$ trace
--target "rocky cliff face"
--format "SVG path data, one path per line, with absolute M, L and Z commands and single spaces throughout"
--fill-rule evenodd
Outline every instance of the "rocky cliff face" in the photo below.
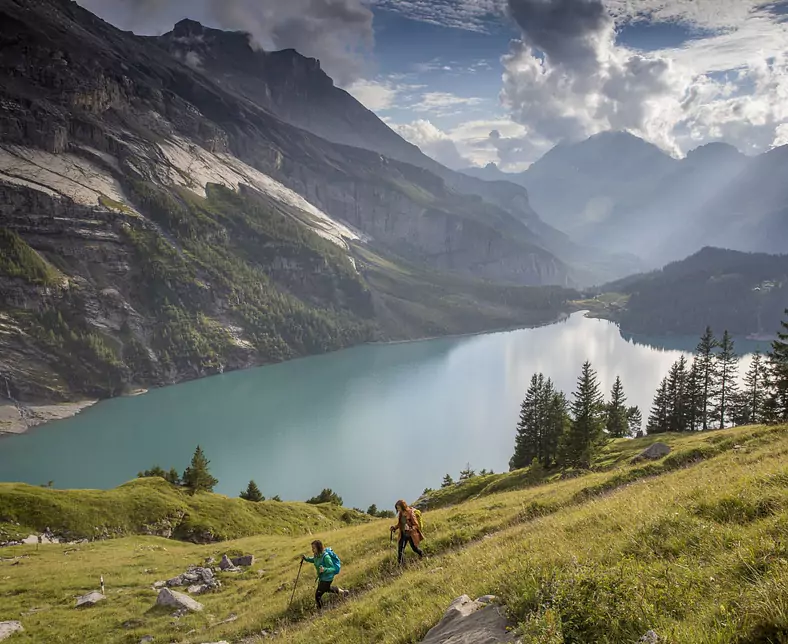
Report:
M 450 272 L 520 285 L 564 284 L 570 280 L 568 267 L 539 243 L 539 235 L 506 209 L 477 197 L 470 199 L 455 193 L 442 177 L 378 153 L 331 142 L 286 123 L 273 114 L 279 89 L 261 87 L 259 96 L 242 94 L 234 84 L 208 77 L 193 58 L 162 48 L 162 42 L 121 32 L 67 0 L 0 0 L 0 376 L 12 398 L 70 398 L 115 395 L 132 384 L 161 384 L 229 369 L 347 346 L 382 336 L 385 298 L 365 281 L 365 262 L 381 254 L 396 263 L 401 258 L 422 270 Z M 259 56 L 289 96 L 301 96 L 302 79 L 323 73 L 292 51 Z M 230 59 L 249 44 L 239 34 L 218 34 Z M 195 38 L 197 25 L 181 22 L 171 39 Z M 322 83 L 302 82 L 306 99 Z M 529 299 L 494 291 L 506 301 Z

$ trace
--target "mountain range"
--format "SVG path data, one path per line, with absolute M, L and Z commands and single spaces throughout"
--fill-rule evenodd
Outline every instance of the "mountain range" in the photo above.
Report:
M 505 173 L 493 165 L 465 170 L 471 175 L 489 180 L 512 182 L 527 188 L 533 208 L 551 225 L 565 232 L 578 244 L 621 253 L 631 253 L 653 267 L 682 258 L 708 245 L 753 252 L 779 253 L 788 247 L 788 189 L 782 179 L 788 171 L 788 147 L 779 147 L 757 157 L 747 157 L 731 146 L 723 143 L 711 143 L 693 150 L 683 159 L 673 158 L 656 146 L 625 132 L 606 132 L 577 143 L 559 144 L 522 173 Z
M 147 386 L 338 348 L 365 341 L 483 330 L 554 319 L 572 292 L 565 288 L 590 277 L 585 261 L 609 261 L 605 255 L 585 256 L 576 267 L 568 256 L 579 248 L 537 217 L 522 186 L 472 181 L 429 160 L 333 83 L 316 62 L 293 51 L 263 52 L 251 48 L 248 35 L 209 29 L 185 20 L 163 37 L 142 37 L 120 31 L 69 0 L 0 0 L 0 329 L 0 373 L 6 396 L 15 400 L 113 396 L 134 385 Z

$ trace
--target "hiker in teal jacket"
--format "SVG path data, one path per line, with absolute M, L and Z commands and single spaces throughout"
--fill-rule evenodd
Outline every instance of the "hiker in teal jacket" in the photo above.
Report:
M 315 596 L 316 605 L 318 609 L 322 609 L 322 595 L 327 592 L 337 594 L 343 597 L 349 596 L 349 591 L 332 585 L 332 581 L 338 572 L 330 556 L 324 547 L 321 541 L 316 540 L 311 543 L 313 555 L 312 557 L 302 556 L 303 560 L 314 564 L 318 577 L 318 584 Z

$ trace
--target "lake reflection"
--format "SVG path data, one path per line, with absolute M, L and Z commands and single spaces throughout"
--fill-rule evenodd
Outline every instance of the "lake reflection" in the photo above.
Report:
M 656 386 L 683 350 L 692 350 L 698 338 L 623 338 L 614 324 L 576 314 L 563 322 L 535 329 L 389 345 L 363 346 L 332 354 L 213 377 L 156 390 L 142 396 L 106 401 L 72 419 L 55 422 L 22 435 L 0 439 L 0 479 L 40 484 L 53 479 L 56 487 L 114 487 L 154 464 L 183 470 L 198 442 L 203 447 L 220 482 L 217 491 L 234 496 L 253 478 L 267 497 L 278 493 L 283 499 L 304 500 L 328 486 L 341 495 L 347 505 L 365 508 L 372 503 L 388 509 L 399 496 L 414 500 L 426 486 L 437 487 L 447 471 L 455 477 L 468 461 L 477 469 L 505 470 L 512 451 L 519 406 L 532 374 L 541 371 L 569 395 L 573 390 L 583 360 L 590 359 L 607 394 L 617 374 L 621 376 L 630 404 L 639 404 L 646 419 Z M 748 342 L 740 350 L 768 349 L 768 344 Z M 745 370 L 751 358 L 744 358 L 741 369 Z

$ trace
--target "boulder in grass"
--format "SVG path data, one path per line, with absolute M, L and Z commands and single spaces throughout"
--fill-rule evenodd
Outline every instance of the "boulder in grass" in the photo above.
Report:
M 14 634 L 14 633 L 21 632 L 24 630 L 20 621 L 4 621 L 0 623 L 0 640 L 4 640 Z
M 97 603 L 106 599 L 105 595 L 99 592 L 94 591 L 85 595 L 78 597 L 76 601 L 76 608 L 81 608 L 92 607 Z
M 157 605 L 192 611 L 199 611 L 203 610 L 203 605 L 198 602 L 187 595 L 164 587 L 159 593 L 156 602 Z
M 508 628 L 510 624 L 501 607 L 495 604 L 495 596 L 485 596 L 476 601 L 472 601 L 466 594 L 454 600 L 438 624 L 428 632 L 421 644 L 474 644 L 483 643 L 487 644 L 515 642 L 515 637 Z
M 671 451 L 671 447 L 666 444 L 661 442 L 654 443 L 644 450 L 632 460 L 636 462 L 644 460 L 656 460 L 668 455 Z
M 245 555 L 231 559 L 233 565 L 238 566 L 249 567 L 253 565 L 255 560 L 254 555 Z

